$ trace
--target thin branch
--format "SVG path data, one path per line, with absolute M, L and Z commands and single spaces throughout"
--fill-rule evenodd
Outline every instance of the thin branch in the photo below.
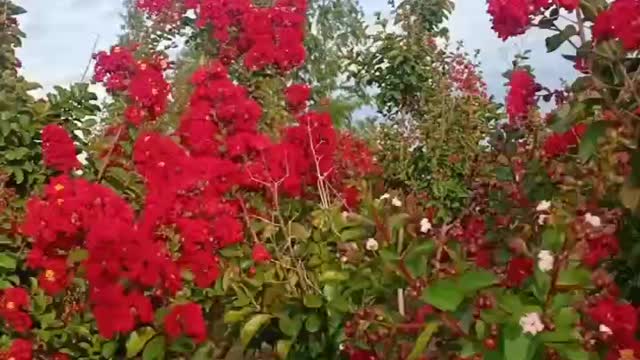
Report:
M 90 56 L 88 61 L 81 78 L 79 82 L 84 82 L 85 78 L 88 73 L 91 64 L 93 60 L 93 55 L 96 51 L 98 43 L 100 38 L 100 34 L 96 34 L 96 38 L 94 42 Z

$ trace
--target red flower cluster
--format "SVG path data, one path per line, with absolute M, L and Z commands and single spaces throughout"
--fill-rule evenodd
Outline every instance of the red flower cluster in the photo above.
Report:
M 80 165 L 76 155 L 76 150 L 73 141 L 65 129 L 58 125 L 51 124 L 44 127 L 42 131 L 42 149 L 44 162 L 46 166 L 58 171 L 67 173 Z
M 488 0 L 488 13 L 492 16 L 493 27 L 494 31 L 504 40 L 510 37 L 522 34 L 528 29 L 534 16 L 541 14 L 553 6 L 556 5 L 566 10 L 571 11 L 576 9 L 580 0 Z
M 196 343 L 201 343 L 205 341 L 207 336 L 206 325 L 200 305 L 193 303 L 187 303 L 173 306 L 170 312 L 165 319 L 165 330 L 171 339 L 175 339 L 183 335 L 191 338 Z
M 0 292 L 0 318 L 12 329 L 20 333 L 26 333 L 32 326 L 32 322 L 31 318 L 27 312 L 29 305 L 29 294 L 22 288 L 8 288 Z
M 523 282 L 533 274 L 534 266 L 534 261 L 530 258 L 524 257 L 513 257 L 509 262 L 507 266 L 506 273 L 506 277 L 505 282 L 507 286 L 512 287 L 517 287 L 521 286 Z
M 124 48 L 120 46 L 113 46 L 110 50 L 110 52 L 102 51 L 93 55 L 95 64 L 93 80 L 104 85 L 109 92 L 118 92 L 125 91 L 128 87 L 129 75 L 134 71 L 136 62 L 134 57 L 134 53 L 138 46 L 132 46 L 128 48 Z
M 285 89 L 285 94 L 286 102 L 290 110 L 295 113 L 298 113 L 306 109 L 307 103 L 311 96 L 311 88 L 305 84 L 294 84 Z
M 599 14 L 595 21 L 593 29 L 594 40 L 601 41 L 613 38 L 620 40 L 623 46 L 626 50 L 631 51 L 640 49 L 640 0 L 616 0 L 610 5 L 609 9 Z
M 586 312 L 599 326 L 603 326 L 606 332 L 610 332 L 609 341 L 609 351 L 607 359 L 618 359 L 620 352 L 625 350 L 630 351 L 636 356 L 640 355 L 640 343 L 636 340 L 635 336 L 638 326 L 638 312 L 632 305 L 618 302 L 614 299 L 610 297 L 604 297 L 591 306 Z M 600 327 L 599 332 L 604 329 Z
M 254 262 L 259 264 L 268 262 L 272 259 L 271 255 L 265 246 L 261 243 L 255 243 L 252 252 L 252 258 Z
M 66 290 L 75 268 L 66 260 L 73 250 L 84 247 L 89 253 L 84 265 L 91 292 L 90 300 L 101 335 L 109 339 L 117 333 L 131 331 L 136 325 L 135 319 L 144 324 L 153 320 L 153 310 L 149 299 L 142 295 L 141 290 L 148 288 L 162 288 L 174 293 L 180 288 L 179 272 L 166 251 L 164 244 L 142 234 L 135 223 L 133 211 L 128 204 L 108 188 L 79 179 L 71 179 L 65 175 L 53 179 L 46 188 L 44 197 L 31 199 L 27 206 L 27 214 L 22 231 L 34 239 L 33 247 L 29 253 L 27 263 L 29 267 L 42 270 L 38 279 L 40 287 L 50 294 L 54 295 Z
M 456 54 L 452 60 L 452 66 L 450 72 L 449 77 L 456 91 L 463 95 L 487 98 L 487 88 L 486 84 L 478 72 L 475 66 L 461 54 Z
M 582 123 L 574 125 L 570 130 L 563 133 L 553 133 L 546 139 L 543 145 L 544 155 L 549 158 L 557 157 L 565 154 L 572 148 L 578 145 L 587 128 L 586 124 Z
M 137 8 L 143 11 L 148 13 L 153 16 L 157 16 L 160 15 L 168 9 L 170 8 L 174 0 L 137 0 L 136 4 Z
M 289 71 L 301 65 L 305 60 L 306 52 L 303 44 L 307 4 L 307 0 L 277 0 L 272 7 L 261 7 L 254 5 L 251 0 L 185 0 L 183 10 L 194 10 L 197 16 L 196 26 L 203 28 L 208 26 L 212 27 L 212 36 L 220 43 L 220 59 L 226 64 L 238 58 L 243 57 L 245 66 L 252 71 L 261 70 L 272 65 L 282 71 Z M 153 16 L 157 16 L 170 7 L 170 2 L 166 0 L 140 0 L 137 7 Z
M 582 260 L 588 267 L 596 267 L 603 260 L 608 259 L 618 254 L 620 250 L 618 240 L 616 236 L 611 234 L 603 234 L 595 236 L 590 236 L 587 240 L 587 249 L 585 249 Z
M 528 117 L 530 107 L 535 103 L 535 95 L 537 91 L 537 85 L 533 77 L 527 70 L 519 69 L 512 72 L 509 84 L 510 89 L 507 95 L 506 104 L 507 112 L 511 124 L 519 124 Z
M 125 111 L 125 118 L 134 125 L 140 125 L 144 120 L 153 121 L 165 112 L 170 91 L 170 87 L 164 77 L 164 71 L 168 69 L 169 65 L 164 56 L 156 55 L 146 61 L 136 61 L 134 57 L 135 46 L 128 48 L 114 46 L 109 53 L 102 51 L 93 56 L 96 59 L 94 81 L 103 83 L 107 90 L 112 93 L 125 92 L 128 97 L 130 104 Z
M 23 339 L 15 339 L 12 343 L 10 347 L 7 351 L 0 351 L 0 359 L 15 360 L 33 360 L 33 345 L 30 341 Z

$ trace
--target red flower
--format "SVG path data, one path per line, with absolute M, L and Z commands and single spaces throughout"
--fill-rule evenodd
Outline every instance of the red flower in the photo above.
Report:
M 9 349 L 8 355 L 5 359 L 12 360 L 32 360 L 33 358 L 32 349 L 33 345 L 30 341 L 23 339 L 14 339 Z
M 587 248 L 584 253 L 582 259 L 585 264 L 590 267 L 596 267 L 601 261 L 612 257 L 619 253 L 619 245 L 617 237 L 614 235 L 606 234 L 587 240 Z
M 545 156 L 551 158 L 566 154 L 569 150 L 569 149 L 578 145 L 580 140 L 586 131 L 587 129 L 587 125 L 583 123 L 575 125 L 573 128 L 563 133 L 553 133 L 546 139 L 544 145 L 543 145 Z
M 434 308 L 430 305 L 425 305 L 421 307 L 416 311 L 415 318 L 414 322 L 419 324 L 424 323 L 426 318 L 430 315 L 434 313 Z
M 638 314 L 635 308 L 629 304 L 624 304 L 616 302 L 613 298 L 608 297 L 598 301 L 595 305 L 588 309 L 587 313 L 595 321 L 606 326 L 612 331 L 615 338 L 619 341 L 626 339 L 634 339 L 638 323 Z
M 522 34 L 526 31 L 530 24 L 531 20 L 531 5 L 529 0 L 489 0 L 488 12 L 492 18 L 493 30 L 504 40 L 510 37 Z
M 20 333 L 26 333 L 32 326 L 32 321 L 31 317 L 27 313 L 20 311 L 0 311 L 0 318 L 4 320 L 9 326 L 11 328 Z
M 299 112 L 305 109 L 307 101 L 308 101 L 311 95 L 311 88 L 304 84 L 294 84 L 285 89 L 285 96 L 287 104 L 292 112 Z
M 595 21 L 593 32 L 594 39 L 601 41 L 613 38 L 619 39 L 626 50 L 631 51 L 640 49 L 640 12 L 640 1 L 636 0 L 615 0 L 607 10 L 599 14 Z
M 53 353 L 51 360 L 71 360 L 71 359 L 68 354 L 59 352 L 54 354 Z
M 536 84 L 534 78 L 528 71 L 519 69 L 512 72 L 509 84 L 510 89 L 507 96 L 506 103 L 507 111 L 509 118 L 511 124 L 519 124 L 522 120 L 527 118 L 529 112 L 529 108 L 535 103 Z
M 68 285 L 70 278 L 65 259 L 51 259 L 45 261 L 42 267 L 44 270 L 38 278 L 38 283 L 45 292 L 50 295 L 56 295 L 65 290 Z
M 269 262 L 272 258 L 271 254 L 269 252 L 266 248 L 262 243 L 255 243 L 252 252 L 252 257 L 253 261 L 260 264 L 260 263 L 264 263 Z
M 76 150 L 71 138 L 65 129 L 58 125 L 51 124 L 44 127 L 42 131 L 42 148 L 44 161 L 45 165 L 55 170 L 63 172 L 68 172 L 80 165 L 76 155 Z
M 506 285 L 510 287 L 517 287 L 521 286 L 526 279 L 533 274 L 533 269 L 534 263 L 532 259 L 524 257 L 516 257 L 511 259 L 507 266 L 506 273 Z
M 349 354 L 349 360 L 377 360 L 378 358 L 376 353 L 372 351 L 356 349 Z
M 173 306 L 170 312 L 166 317 L 164 326 L 167 333 L 171 339 L 175 339 L 182 335 L 189 337 L 196 343 L 200 343 L 206 340 L 207 335 L 206 326 L 200 305 L 193 303 L 187 303 Z
M 21 288 L 8 288 L 3 290 L 0 299 L 0 311 L 5 310 L 19 310 L 26 309 L 29 305 L 29 294 L 25 289 Z

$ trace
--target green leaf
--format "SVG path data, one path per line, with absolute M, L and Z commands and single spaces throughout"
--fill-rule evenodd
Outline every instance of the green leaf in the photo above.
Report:
M 191 360 L 210 360 L 214 358 L 214 354 L 215 348 L 212 343 L 207 343 L 199 347 L 190 359 Z
M 241 321 L 248 315 L 255 311 L 251 308 L 244 308 L 240 310 L 233 310 L 225 311 L 224 317 L 223 320 L 225 324 L 227 324 L 236 323 Z
M 293 338 L 297 335 L 302 327 L 302 320 L 303 320 L 301 315 L 296 315 L 292 318 L 287 315 L 280 315 L 279 318 L 279 327 L 282 332 L 286 335 Z
M 554 252 L 558 252 L 562 247 L 565 240 L 565 233 L 554 227 L 547 227 L 542 234 L 542 241 L 544 249 L 552 250 L 550 251 Z
M 8 254 L 4 253 L 0 253 L 0 268 L 8 269 L 11 270 L 15 270 L 17 263 L 16 259 L 12 256 Z
M 338 282 L 345 281 L 349 279 L 349 275 L 345 272 L 330 270 L 321 273 L 318 279 L 322 282 L 329 282 L 334 281 Z
M 294 222 L 292 222 L 289 227 L 289 231 L 292 236 L 300 240 L 305 240 L 309 238 L 310 234 L 310 232 L 302 225 L 298 223 Z
M 562 44 L 573 36 L 578 34 L 577 30 L 574 26 L 570 24 L 565 27 L 561 32 L 546 38 L 545 41 L 547 52 L 552 52 L 559 48 Z
M 156 333 L 154 329 L 150 327 L 144 327 L 130 334 L 130 335 L 126 342 L 126 357 L 131 358 L 135 357 L 143 349 L 145 345 Z
M 272 315 L 268 314 L 256 314 L 245 324 L 241 330 L 240 334 L 240 338 L 242 345 L 246 348 L 255 335 L 272 319 Z
M 510 324 L 505 327 L 503 339 L 504 345 L 504 354 L 507 355 L 509 360 L 530 360 L 534 354 L 532 350 L 532 338 L 522 332 L 522 330 L 519 325 L 514 324 Z
M 306 330 L 313 333 L 316 332 L 320 329 L 321 325 L 321 321 L 320 317 L 316 314 L 312 314 L 306 319 L 305 324 L 305 326 Z
M 175 352 L 182 353 L 189 353 L 195 350 L 196 346 L 190 338 L 183 336 L 176 340 L 171 343 L 170 350 Z
M 551 276 L 548 274 L 537 269 L 536 269 L 534 273 L 534 294 L 540 302 L 544 302 L 550 289 L 551 285 Z
M 481 320 L 477 320 L 475 323 L 474 327 L 476 335 L 478 339 L 484 339 L 486 335 L 486 324 L 485 322 Z
M 504 167 L 500 167 L 496 168 L 496 176 L 497 180 L 504 181 L 513 181 L 514 177 L 512 169 L 510 167 L 502 166 Z
M 491 272 L 484 270 L 477 270 L 475 271 L 469 271 L 464 273 L 459 277 L 457 281 L 460 288 L 467 296 L 479 290 L 496 284 L 498 280 L 495 274 Z
M 572 328 L 578 322 L 579 318 L 575 308 L 571 307 L 562 308 L 554 318 L 555 323 L 556 327 L 568 328 Z
M 579 156 L 582 161 L 587 161 L 591 159 L 597 152 L 598 146 L 598 142 L 599 138 L 605 134 L 605 131 L 609 124 L 607 121 L 596 121 L 589 125 L 588 129 L 583 136 L 580 142 L 579 151 Z
M 343 231 L 342 230 L 341 237 L 342 241 L 347 242 L 351 241 L 355 241 L 364 239 L 369 236 L 369 231 L 363 227 L 356 227 L 354 228 L 349 228 Z
M 303 301 L 304 305 L 309 308 L 319 308 L 321 307 L 323 302 L 321 297 L 320 295 L 312 294 L 308 294 L 304 296 Z
M 558 277 L 557 282 L 557 286 L 564 286 L 568 287 L 575 286 L 581 286 L 588 287 L 591 283 L 591 275 L 590 271 L 584 268 L 580 267 L 575 267 L 560 271 Z
M 289 352 L 292 345 L 292 341 L 290 340 L 279 340 L 276 345 L 276 352 L 278 356 L 278 360 L 279 359 L 283 360 L 287 358 Z
M 416 340 L 413 348 L 411 352 L 407 358 L 407 360 L 415 360 L 421 357 L 426 349 L 433 335 L 437 330 L 439 326 L 437 323 L 428 323 L 422 332 Z
M 426 288 L 422 295 L 422 299 L 426 302 L 443 311 L 455 311 L 464 299 L 464 294 L 461 288 L 453 281 L 449 279 L 444 279 L 437 281 L 430 286 Z
M 118 345 L 116 341 L 111 341 L 102 345 L 101 353 L 103 357 L 109 359 L 113 358 L 114 355 L 117 349 Z
M 152 340 L 148 342 L 144 349 L 142 357 L 143 360 L 161 360 L 165 358 L 166 344 L 166 340 L 164 336 L 155 336 Z

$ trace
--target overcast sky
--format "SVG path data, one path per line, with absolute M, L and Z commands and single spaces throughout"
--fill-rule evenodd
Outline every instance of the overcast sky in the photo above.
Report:
M 18 4 L 27 9 L 28 13 L 20 17 L 21 24 L 28 37 L 19 53 L 23 63 L 23 72 L 30 80 L 39 82 L 48 90 L 54 84 L 67 85 L 79 80 L 89 60 L 94 42 L 98 37 L 98 49 L 107 48 L 114 43 L 120 30 L 121 0 L 15 0 Z M 570 79 L 574 77 L 575 73 L 569 63 L 558 54 L 546 55 L 544 48 L 544 34 L 540 32 L 530 32 L 525 36 L 505 42 L 498 39 L 491 29 L 484 0 L 456 0 L 456 9 L 450 20 L 449 27 L 454 40 L 463 40 L 468 50 L 480 49 L 483 72 L 491 93 L 501 100 L 504 96 L 504 80 L 501 75 L 509 66 L 515 54 L 525 49 L 533 50 L 531 63 L 535 69 L 539 82 L 549 87 L 556 87 L 560 85 L 559 78 Z M 369 16 L 376 11 L 388 12 L 387 0 L 361 0 L 364 10 Z

